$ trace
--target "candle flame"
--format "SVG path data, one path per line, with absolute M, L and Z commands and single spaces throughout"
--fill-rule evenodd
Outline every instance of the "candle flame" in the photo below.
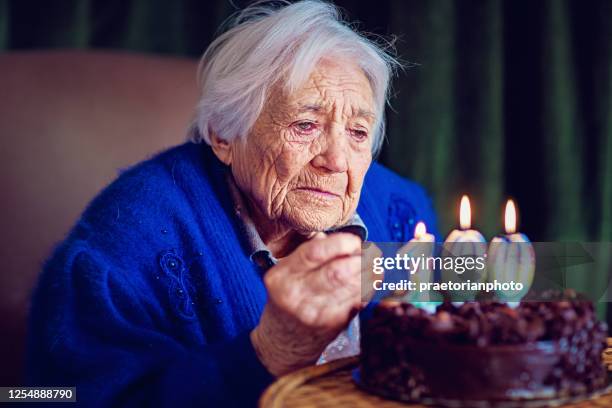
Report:
M 464 195 L 461 200 L 460 207 L 460 225 L 461 229 L 465 230 L 470 229 L 471 225 L 471 211 L 469 199 L 467 195 Z
M 507 202 L 505 210 L 505 226 L 506 234 L 512 234 L 516 232 L 517 226 L 517 219 L 516 208 L 513 200 L 509 199 Z
M 414 238 L 417 239 L 421 238 L 422 237 L 427 233 L 426 226 L 423 222 L 418 222 L 415 228 L 414 233 Z

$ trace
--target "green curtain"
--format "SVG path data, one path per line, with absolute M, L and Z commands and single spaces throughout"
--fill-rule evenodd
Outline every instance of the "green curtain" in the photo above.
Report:
M 469 2 L 430 0 L 391 3 L 390 32 L 400 33 L 399 53 L 414 63 L 396 84 L 395 113 L 390 114 L 389 141 L 382 160 L 396 170 L 423 183 L 434 196 L 443 232 L 457 224 L 457 212 L 460 196 L 466 192 L 472 199 L 475 225 L 489 238 L 502 229 L 502 207 L 508 195 L 517 199 L 522 221 L 521 230 L 537 241 L 611 241 L 612 177 L 612 2 L 551 0 L 536 2 L 490 0 Z M 598 270 L 572 277 L 572 282 L 583 291 L 595 294 L 608 284 L 610 269 L 605 264 Z M 602 313 L 606 305 L 599 304 Z
M 461 193 L 470 193 L 475 209 L 475 222 L 489 237 L 500 230 L 503 201 L 509 195 L 516 196 L 524 221 L 523 227 L 537 240 L 611 240 L 609 215 L 612 204 L 612 175 L 609 155 L 612 88 L 610 71 L 612 67 L 612 9 L 610 2 L 573 2 L 553 0 L 533 3 L 486 1 L 468 3 L 437 0 L 395 3 L 391 29 L 402 33 L 404 38 L 399 44 L 400 53 L 419 65 L 408 69 L 396 86 L 399 95 L 395 100 L 396 113 L 390 114 L 390 136 L 383 160 L 402 173 L 411 176 L 426 185 L 436 198 L 442 225 L 446 230 L 457 223 L 457 206 Z M 580 25 L 571 16 L 577 3 L 586 8 L 593 19 Z M 524 44 L 509 36 L 517 30 L 529 30 L 531 35 Z M 589 59 L 580 59 L 575 48 L 589 47 Z M 512 7 L 522 10 L 526 17 L 517 19 L 507 10 Z M 513 23 L 522 25 L 516 28 L 503 26 Z M 524 53 L 513 51 L 510 47 L 523 49 Z M 574 33 L 573 29 L 583 29 L 585 33 Z M 510 123 L 532 121 L 517 126 Z M 524 103 L 532 112 L 518 106 Z M 588 38 L 597 31 L 599 38 Z M 538 20 L 529 25 L 528 18 Z M 518 73 L 507 72 L 516 68 Z
M 433 198 L 440 220 L 440 231 L 447 232 L 457 224 L 458 203 L 462 193 L 471 195 L 474 224 L 489 238 L 502 230 L 502 207 L 508 195 L 518 200 L 522 231 L 536 241 L 612 241 L 612 0 L 551 0 L 477 0 L 471 1 L 429 0 L 363 2 L 337 1 L 350 19 L 359 20 L 361 29 L 384 35 L 397 34 L 396 48 L 407 66 L 394 83 L 394 97 L 388 113 L 388 138 L 379 160 L 400 173 L 424 185 Z M 220 24 L 236 9 L 249 1 L 175 1 L 61 0 L 53 2 L 0 0 L 0 49 L 7 50 L 59 47 L 106 48 L 197 57 L 214 37 Z M 606 270 L 595 276 L 585 276 L 580 284 L 587 290 L 607 284 Z

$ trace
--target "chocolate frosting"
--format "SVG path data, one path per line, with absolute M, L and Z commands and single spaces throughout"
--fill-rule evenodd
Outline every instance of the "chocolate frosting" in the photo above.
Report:
M 435 313 L 431 314 L 408 303 L 384 302 L 377 306 L 371 318 L 362 325 L 361 379 L 366 387 L 387 395 L 415 399 L 425 396 L 469 400 L 502 400 L 528 398 L 545 398 L 578 395 L 605 387 L 607 383 L 607 371 L 601 359 L 607 335 L 607 326 L 602 322 L 597 321 L 592 303 L 575 296 L 552 294 L 538 297 L 549 301 L 524 301 L 516 308 L 494 301 L 466 303 L 456 306 L 447 302 L 438 307 Z

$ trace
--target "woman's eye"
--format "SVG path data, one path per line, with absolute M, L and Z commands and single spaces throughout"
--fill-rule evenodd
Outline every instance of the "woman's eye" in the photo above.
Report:
M 300 133 L 308 134 L 313 132 L 316 128 L 316 124 L 311 122 L 300 122 L 295 125 L 295 126 Z
M 350 131 L 353 137 L 358 141 L 364 141 L 368 136 L 368 132 L 362 129 L 351 129 Z

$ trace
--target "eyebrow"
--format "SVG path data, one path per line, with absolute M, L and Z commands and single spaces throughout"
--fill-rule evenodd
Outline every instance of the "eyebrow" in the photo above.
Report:
M 322 106 L 317 104 L 307 104 L 305 105 L 299 105 L 298 112 L 298 113 L 309 112 L 318 112 L 322 110 Z
M 298 113 L 309 112 L 313 112 L 317 113 L 319 112 L 323 109 L 321 105 L 317 104 L 307 104 L 305 105 L 299 105 L 298 112 Z M 376 117 L 376 116 L 373 112 L 366 109 L 359 109 L 356 115 L 353 116 L 370 117 L 373 119 L 377 118 Z
M 355 116 L 370 117 L 373 119 L 377 118 L 376 117 L 376 115 L 372 112 L 368 110 L 363 109 L 359 109 L 359 110 Z

